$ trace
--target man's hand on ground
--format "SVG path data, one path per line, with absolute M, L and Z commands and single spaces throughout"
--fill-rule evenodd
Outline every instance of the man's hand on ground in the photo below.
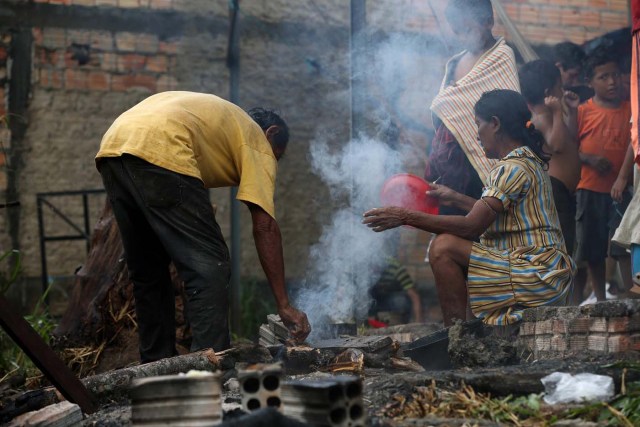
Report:
M 300 343 L 304 341 L 311 331 L 311 328 L 306 315 L 304 312 L 300 311 L 289 305 L 278 310 L 281 319 L 284 324 L 289 330 L 293 338 Z

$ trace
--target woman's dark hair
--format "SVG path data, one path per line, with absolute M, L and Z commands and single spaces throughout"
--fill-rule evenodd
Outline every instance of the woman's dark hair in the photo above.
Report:
M 520 93 L 510 90 L 494 90 L 484 93 L 475 105 L 475 115 L 486 121 L 490 121 L 492 117 L 496 117 L 500 120 L 501 131 L 514 140 L 520 141 L 529 148 L 541 159 L 546 169 L 550 156 L 544 150 L 545 139 L 541 132 L 537 130 L 530 122 L 531 118 L 531 113 L 524 98 Z
M 462 24 L 464 19 L 470 19 L 482 25 L 489 24 L 493 25 L 494 21 L 493 12 L 493 8 L 490 0 L 450 0 L 445 10 L 445 16 L 448 22 L 455 25 Z
M 542 104 L 547 95 L 545 91 L 552 90 L 561 78 L 560 72 L 556 66 L 549 61 L 543 60 L 534 60 L 523 65 L 519 71 L 519 78 L 522 94 L 528 103 L 534 105 Z
M 279 148 L 286 148 L 289 140 L 289 129 L 286 123 L 278 114 L 273 111 L 258 107 L 251 109 L 247 112 L 251 117 L 260 127 L 265 132 L 269 127 L 274 125 L 278 126 L 280 130 L 275 137 L 274 144 Z

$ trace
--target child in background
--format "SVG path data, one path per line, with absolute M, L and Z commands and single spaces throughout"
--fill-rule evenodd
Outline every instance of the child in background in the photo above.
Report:
M 576 241 L 575 262 L 587 262 L 587 269 L 596 299 L 601 301 L 606 299 L 605 288 L 605 261 L 612 231 L 609 224 L 615 213 L 615 209 L 611 193 L 623 164 L 630 140 L 630 103 L 620 99 L 620 87 L 621 83 L 620 70 L 616 60 L 605 49 L 601 48 L 594 51 L 585 62 L 585 77 L 596 95 L 578 108 L 578 135 L 580 151 L 581 169 L 581 177 L 577 188 Z M 587 277 L 583 269 L 576 276 L 574 287 L 574 303 L 579 303 L 582 298 Z
M 521 91 L 532 113 L 532 123 L 545 136 L 547 152 L 553 154 L 549 163 L 549 173 L 553 190 L 554 199 L 568 253 L 572 255 L 574 247 L 576 222 L 575 224 L 576 201 L 574 193 L 580 179 L 581 166 L 576 138 L 577 126 L 577 110 L 579 103 L 579 97 L 572 92 L 563 90 L 560 70 L 552 63 L 544 60 L 536 60 L 523 65 L 519 72 Z

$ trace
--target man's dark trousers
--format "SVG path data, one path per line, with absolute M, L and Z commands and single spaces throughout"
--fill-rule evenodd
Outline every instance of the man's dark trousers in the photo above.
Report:
M 230 274 L 229 253 L 210 203 L 207 190 L 199 179 L 170 171 L 133 156 L 125 154 L 120 157 L 98 159 L 98 165 L 121 235 L 130 277 L 133 283 L 140 344 L 141 361 L 144 363 L 175 355 L 175 296 L 168 265 L 173 261 L 180 279 L 184 281 L 187 298 L 187 312 L 193 333 L 192 351 L 208 348 L 220 351 L 230 346 L 228 322 L 228 290 Z

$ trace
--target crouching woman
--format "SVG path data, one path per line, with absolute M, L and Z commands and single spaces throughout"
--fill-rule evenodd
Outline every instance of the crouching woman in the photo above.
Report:
M 469 213 L 465 216 L 431 215 L 398 207 L 386 207 L 369 210 L 364 215 L 363 223 L 377 232 L 405 225 L 438 234 L 429 251 L 429 259 L 434 274 L 445 325 L 451 325 L 454 319 L 482 318 L 485 323 L 495 325 L 513 324 L 521 319 L 524 308 L 546 305 L 563 305 L 569 292 L 575 265 L 566 251 L 552 194 L 552 186 L 546 171 L 549 157 L 543 150 L 544 140 L 542 135 L 530 122 L 531 115 L 525 101 L 519 93 L 508 90 L 494 90 L 483 95 L 475 106 L 475 116 L 480 141 L 487 157 L 499 160 L 492 171 L 479 201 L 434 184 L 428 194 L 439 198 L 441 204 L 458 207 Z

